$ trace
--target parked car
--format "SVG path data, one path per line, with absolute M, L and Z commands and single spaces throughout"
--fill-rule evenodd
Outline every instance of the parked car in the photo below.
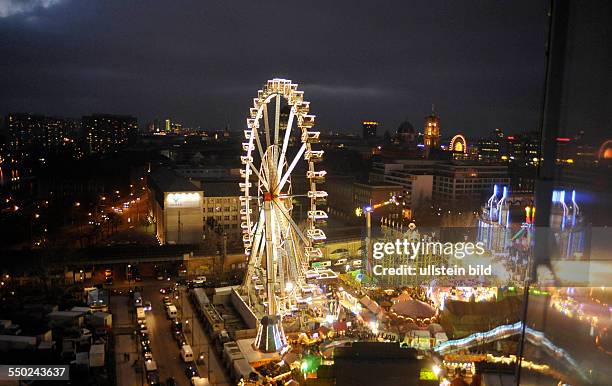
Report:
M 185 369 L 185 373 L 188 379 L 190 379 L 193 377 L 199 376 L 199 374 L 195 365 L 193 364 L 188 364 Z
M 166 382 L 166 386 L 177 386 L 177 382 L 176 381 L 173 377 L 168 377 L 170 378 L 167 378 Z
M 140 335 L 140 340 L 142 345 L 144 346 L 146 343 L 146 345 L 150 344 L 150 339 L 148 334 L 146 333 L 144 333 Z
M 171 329 L 173 333 L 173 335 L 175 335 L 182 332 L 183 330 L 182 322 L 177 318 L 172 324 L 171 322 Z
M 180 348 L 184 347 L 182 346 L 188 343 L 187 342 L 183 333 L 180 333 L 175 335 L 175 338 L 177 342 L 178 347 Z

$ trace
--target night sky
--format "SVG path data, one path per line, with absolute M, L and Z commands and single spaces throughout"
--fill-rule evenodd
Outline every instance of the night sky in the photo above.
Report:
M 419 129 L 433 102 L 441 118 L 443 137 L 459 130 L 469 135 L 484 134 L 499 126 L 508 131 L 534 130 L 538 127 L 543 78 L 547 2 L 543 0 L 511 1 L 261 1 L 0 0 L 0 113 L 27 112 L 73 117 L 96 112 L 137 115 L 142 125 L 152 118 L 170 117 L 191 127 L 222 128 L 229 122 L 233 130 L 241 129 L 256 90 L 270 77 L 286 77 L 300 84 L 322 130 L 359 132 L 362 119 L 378 120 L 391 132 L 406 118 Z

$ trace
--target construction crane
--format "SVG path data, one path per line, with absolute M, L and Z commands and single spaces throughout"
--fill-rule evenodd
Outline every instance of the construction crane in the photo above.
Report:
M 372 269 L 373 265 L 372 256 L 372 228 L 371 219 L 372 213 L 376 210 L 390 205 L 405 206 L 404 197 L 403 195 L 392 195 L 389 199 L 383 202 L 373 204 L 372 202 L 364 207 L 359 207 L 354 210 L 357 217 L 365 216 L 366 226 L 366 247 L 367 251 L 366 262 L 366 271 L 371 278 L 372 274 Z M 406 208 L 402 211 L 403 216 L 409 218 L 411 217 L 411 209 Z

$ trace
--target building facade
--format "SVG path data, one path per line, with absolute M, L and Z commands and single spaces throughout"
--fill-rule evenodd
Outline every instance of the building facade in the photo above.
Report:
M 160 245 L 171 244 L 198 244 L 202 242 L 204 234 L 203 211 L 203 191 L 187 179 L 168 169 L 160 169 L 150 175 L 148 180 L 149 190 L 149 215 L 153 218 L 156 228 L 156 235 Z
M 374 183 L 384 183 L 400 185 L 405 191 L 406 203 L 413 208 L 431 201 L 435 203 L 443 205 L 471 205 L 475 203 L 479 206 L 479 201 L 490 192 L 495 184 L 508 184 L 510 180 L 507 165 L 501 164 L 486 164 L 469 161 L 397 160 L 389 163 L 375 162 L 370 175 L 370 180 Z
M 375 138 L 377 135 L 377 128 L 379 124 L 378 122 L 374 121 L 363 121 L 362 124 L 362 135 L 363 139 L 368 139 Z
M 135 117 L 127 116 L 100 114 L 88 116 L 82 117 L 82 126 L 86 151 L 88 154 L 106 154 L 118 151 L 133 143 L 137 137 L 138 127 L 137 119 Z
M 425 118 L 424 128 L 423 132 L 424 132 L 423 140 L 424 148 L 425 155 L 428 156 L 432 149 L 438 149 L 440 146 L 440 121 L 436 114 L 432 105 L 432 111 L 430 115 Z
M 21 158 L 29 156 L 42 156 L 50 154 L 57 154 L 69 152 L 73 154 L 76 149 L 76 137 L 79 125 L 75 120 L 30 114 L 10 114 L 6 117 L 7 139 L 7 150 L 12 157 Z

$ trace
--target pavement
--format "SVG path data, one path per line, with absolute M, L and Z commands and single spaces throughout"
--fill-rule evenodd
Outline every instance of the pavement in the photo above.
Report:
M 129 296 L 111 296 L 110 304 L 113 317 L 113 331 L 115 343 L 115 355 L 117 386 L 127 386 L 142 385 L 141 374 L 136 372 L 133 366 L 134 361 L 139 355 L 137 342 L 133 333 L 127 334 L 126 331 L 134 331 L 134 326 L 130 313 L 129 300 Z M 126 360 L 125 353 L 131 354 L 129 360 Z

